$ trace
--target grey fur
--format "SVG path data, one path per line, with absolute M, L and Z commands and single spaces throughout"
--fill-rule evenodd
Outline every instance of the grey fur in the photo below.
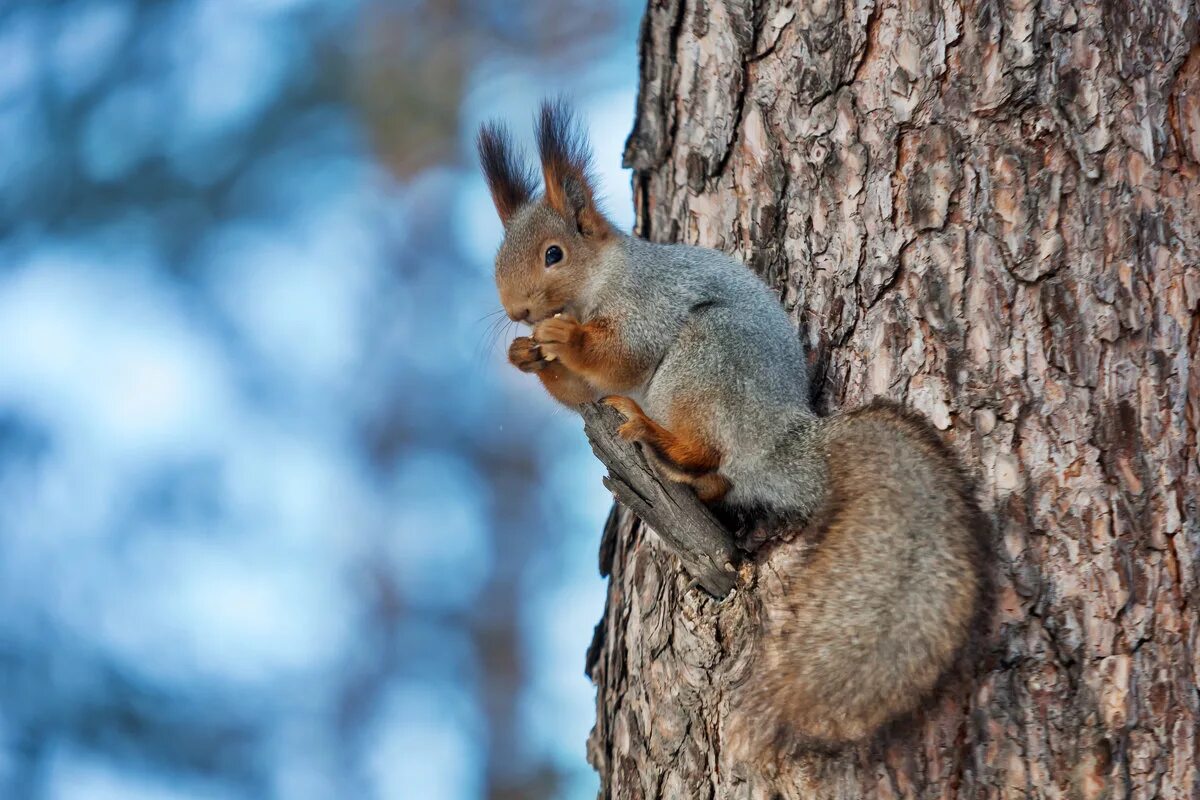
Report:
M 808 516 L 821 498 L 823 463 L 813 452 L 818 419 L 808 404 L 809 390 L 803 350 L 797 334 L 773 293 L 743 264 L 718 251 L 683 245 L 661 245 L 618 234 L 595 268 L 582 297 L 566 308 L 584 322 L 600 314 L 617 322 L 628 347 L 656 367 L 642 386 L 630 393 L 652 418 L 663 419 L 678 393 L 695 392 L 699 376 L 714 401 L 713 443 L 724 455 L 720 470 L 734 486 L 723 502 L 733 508 L 770 511 L 785 516 Z

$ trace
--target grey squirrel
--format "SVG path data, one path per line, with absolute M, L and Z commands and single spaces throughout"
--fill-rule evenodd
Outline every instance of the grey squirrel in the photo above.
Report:
M 564 102 L 544 102 L 535 124 L 544 193 L 501 123 L 484 124 L 477 139 L 480 162 L 506 235 L 497 255 L 495 276 L 502 304 L 511 319 L 528 323 L 533 333 L 513 340 L 508 358 L 519 370 L 536 374 L 550 394 L 569 407 L 602 399 L 625 416 L 619 434 L 639 445 L 665 478 L 692 485 L 699 499 L 729 517 L 763 519 L 804 532 L 816 545 L 788 580 L 784 603 L 762 610 L 753 675 L 733 698 L 750 739 L 792 734 L 801 740 L 834 745 L 863 739 L 926 697 L 963 646 L 980 600 L 977 541 L 979 514 L 969 485 L 951 452 L 925 420 L 892 404 L 883 403 L 822 419 L 810 406 L 806 360 L 798 335 L 772 292 L 746 266 L 717 251 L 684 245 L 655 244 L 620 233 L 597 208 L 587 140 Z

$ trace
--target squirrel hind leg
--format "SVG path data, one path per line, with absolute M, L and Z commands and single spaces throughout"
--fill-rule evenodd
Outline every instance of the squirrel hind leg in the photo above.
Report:
M 731 482 L 724 476 L 714 471 L 692 479 L 690 482 L 694 489 L 699 500 L 706 504 L 713 504 L 719 502 L 729 491 L 732 487 Z
M 647 459 L 662 477 L 673 482 L 686 484 L 692 487 L 698 499 L 706 505 L 716 505 L 727 495 L 732 487 L 731 481 L 715 469 L 699 474 L 681 468 L 679 463 L 664 457 L 660 449 L 643 440 L 638 440 L 643 446 L 643 452 Z
M 631 397 L 613 396 L 604 399 L 605 403 L 616 409 L 626 418 L 626 422 L 618 429 L 618 433 L 627 440 L 641 444 L 648 459 L 666 479 L 692 486 L 701 502 L 711 504 L 719 502 L 731 489 L 731 482 L 718 472 L 721 460 L 721 453 L 689 429 L 673 431 L 651 419 Z

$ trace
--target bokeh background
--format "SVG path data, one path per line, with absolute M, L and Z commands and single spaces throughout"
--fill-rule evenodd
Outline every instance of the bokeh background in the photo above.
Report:
M 361 0 L 5 0 L 0 3 L 0 798 L 115 800 L 158 798 L 594 798 L 597 784 L 584 758 L 594 692 L 583 674 L 584 654 L 604 601 L 595 552 L 609 501 L 576 419 L 544 398 L 535 381 L 503 363 L 508 338 L 490 276 L 501 230 L 473 161 L 472 132 L 485 117 L 506 116 L 528 142 L 534 105 L 546 94 L 570 93 L 591 131 L 609 211 L 624 229 L 631 224 L 628 180 L 619 160 L 634 108 L 640 4 L 629 0 Z

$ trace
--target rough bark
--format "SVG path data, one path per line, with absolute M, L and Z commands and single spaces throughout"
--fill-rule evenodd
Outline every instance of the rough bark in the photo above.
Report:
M 588 662 L 597 690 L 597 721 L 588 750 L 608 798 L 940 797 L 1185 798 L 1200 796 L 1197 762 L 1197 631 L 1200 500 L 1197 431 L 1200 421 L 1200 14 L 1193 0 L 1089 3 L 1053 0 L 847 0 L 843 2 L 652 0 L 642 26 L 639 114 L 625 157 L 633 169 L 640 234 L 658 241 L 688 241 L 738 254 L 777 288 L 812 353 L 818 406 L 831 413 L 882 395 L 927 413 L 977 477 L 980 498 L 993 523 L 995 590 L 981 644 L 922 710 L 868 744 L 834 753 L 804 753 L 773 775 L 733 768 L 722 742 L 729 682 L 743 675 L 761 579 L 721 602 L 692 587 L 677 562 L 624 511 L 614 514 L 606 533 L 601 568 L 611 575 L 608 602 Z

